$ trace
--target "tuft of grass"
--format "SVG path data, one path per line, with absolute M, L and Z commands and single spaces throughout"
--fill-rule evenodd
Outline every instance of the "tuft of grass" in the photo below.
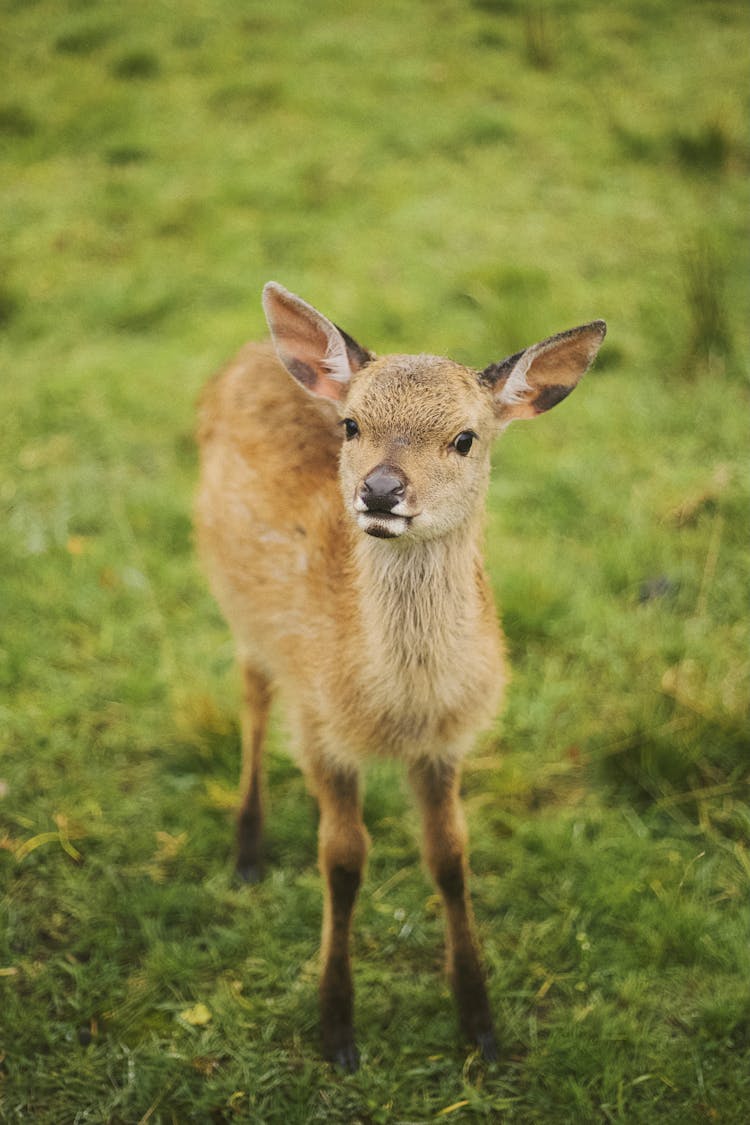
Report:
M 733 341 L 727 313 L 727 271 L 723 260 L 715 246 L 705 239 L 700 241 L 685 254 L 683 263 L 685 296 L 689 318 L 687 360 L 686 366 L 691 369 L 716 371 L 718 365 L 724 367 L 731 358 L 734 350 Z
M 665 147 L 662 141 L 638 128 L 618 123 L 613 125 L 612 130 L 622 153 L 628 160 L 639 161 L 657 161 L 661 158 Z
M 22 308 L 23 302 L 19 294 L 10 287 L 3 283 L 0 283 L 0 329 L 7 327 L 15 318 Z
M 524 8 L 524 28 L 526 57 L 531 66 L 537 69 L 546 71 L 552 69 L 556 60 L 556 52 L 553 44 L 555 39 L 554 17 L 549 8 L 542 5 L 531 4 Z
M 72 27 L 68 30 L 57 35 L 54 41 L 55 50 L 59 53 L 76 56 L 86 56 L 93 53 L 108 44 L 115 34 L 112 27 L 107 24 L 92 22 Z
M 720 122 L 713 122 L 691 132 L 677 130 L 672 142 L 677 159 L 689 170 L 713 174 L 722 172 L 728 164 L 732 150 L 732 141 L 725 127 Z
M 23 138 L 32 136 L 37 130 L 37 122 L 25 107 L 15 102 L 0 104 L 0 133 L 10 137 Z
M 250 122 L 254 115 L 279 104 L 283 99 L 283 86 L 280 82 L 259 80 L 255 82 L 232 83 L 217 90 L 209 97 L 209 105 L 217 114 L 237 122 Z
M 158 56 L 151 51 L 140 49 L 135 49 L 124 53 L 114 60 L 111 66 L 112 74 L 117 78 L 125 80 L 136 80 L 153 79 L 159 74 L 161 66 Z
M 108 164 L 116 167 L 142 163 L 143 161 L 148 160 L 151 155 L 150 150 L 146 147 L 133 144 L 124 144 L 113 146 L 106 151 L 105 159 Z

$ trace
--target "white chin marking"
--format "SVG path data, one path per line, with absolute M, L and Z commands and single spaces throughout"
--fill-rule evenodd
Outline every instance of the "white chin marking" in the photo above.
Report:
M 369 512 L 367 513 L 357 513 L 357 521 L 360 528 L 369 535 L 379 538 L 394 538 L 400 536 L 406 529 L 409 521 L 404 517 Z

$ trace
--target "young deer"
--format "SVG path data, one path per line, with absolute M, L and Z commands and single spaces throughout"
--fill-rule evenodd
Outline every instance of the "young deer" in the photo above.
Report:
M 252 883 L 262 874 L 261 750 L 272 692 L 283 702 L 295 749 L 320 806 L 319 863 L 325 880 L 320 1001 L 324 1055 L 348 1071 L 357 1069 L 349 943 L 351 919 L 370 839 L 362 820 L 359 771 L 366 758 L 387 754 L 404 760 L 423 818 L 425 858 L 445 901 L 448 965 L 463 1030 L 489 1060 L 497 1057 L 493 1026 L 467 888 L 466 832 L 459 797 L 460 760 L 498 708 L 504 680 L 503 644 L 482 559 L 483 503 L 488 483 L 491 439 L 513 419 L 535 417 L 566 397 L 592 362 L 607 330 L 602 320 L 559 334 L 479 372 L 431 355 L 374 355 L 301 299 L 271 281 L 262 296 L 274 344 L 248 344 L 203 394 L 199 435 L 203 471 L 196 513 L 199 544 L 215 594 L 234 634 L 244 680 L 242 805 L 238 823 L 238 873 Z

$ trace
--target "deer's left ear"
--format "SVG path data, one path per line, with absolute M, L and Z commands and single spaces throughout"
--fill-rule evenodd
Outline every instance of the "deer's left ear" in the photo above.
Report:
M 492 387 L 498 419 L 504 423 L 523 418 L 532 418 L 550 409 L 565 398 L 574 388 L 594 359 L 606 333 L 605 321 L 598 320 L 554 336 L 531 346 L 523 351 L 485 369 L 480 376 L 481 382 Z

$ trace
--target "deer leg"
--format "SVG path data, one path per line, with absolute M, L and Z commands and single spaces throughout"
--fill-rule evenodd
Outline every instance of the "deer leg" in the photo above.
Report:
M 325 881 L 321 955 L 322 967 L 319 992 L 323 1049 L 325 1057 L 346 1072 L 358 1070 L 359 1056 L 354 1040 L 353 1017 L 353 989 L 349 945 L 352 916 L 369 845 L 369 838 L 363 822 L 357 774 L 318 760 L 311 772 L 311 779 L 320 809 L 319 836 L 319 864 Z
M 237 850 L 236 873 L 243 882 L 255 883 L 262 877 L 263 866 L 261 853 L 263 818 L 261 783 L 261 765 L 263 744 L 271 696 L 267 678 L 255 668 L 246 664 L 243 668 L 244 704 L 242 714 L 242 765 L 241 786 L 242 800 L 237 821 Z
M 463 1031 L 470 1040 L 479 1046 L 485 1059 L 491 1062 L 497 1058 L 497 1049 L 485 982 L 468 891 L 468 866 L 466 858 L 467 835 L 459 794 L 460 773 L 456 767 L 442 762 L 422 761 L 411 768 L 409 776 L 422 811 L 424 832 L 424 850 L 427 863 L 444 900 L 447 926 L 447 964 Z

